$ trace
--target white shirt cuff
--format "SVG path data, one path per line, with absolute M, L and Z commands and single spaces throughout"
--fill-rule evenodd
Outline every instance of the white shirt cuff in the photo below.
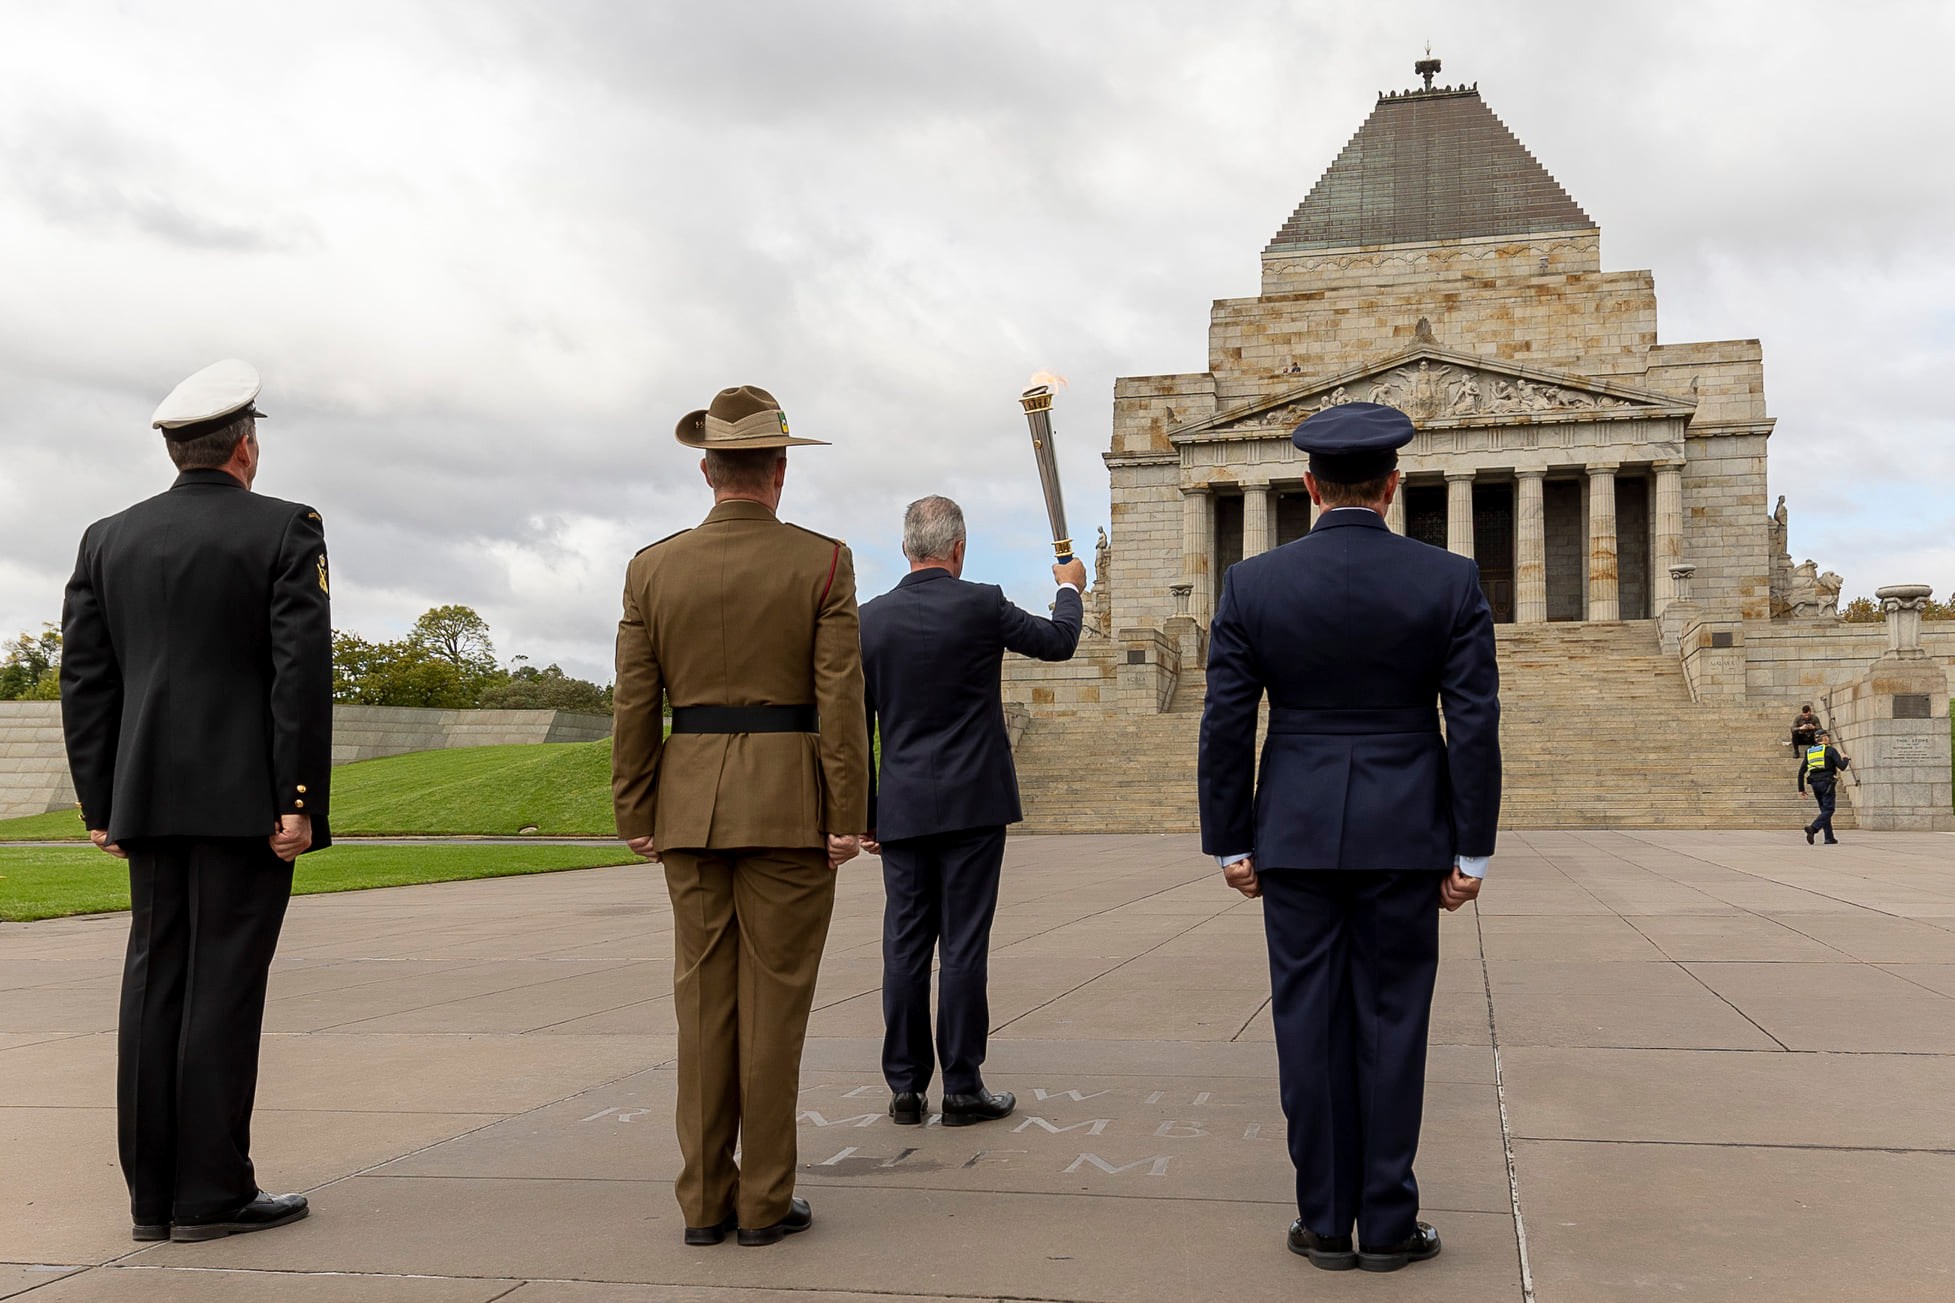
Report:
M 1229 855 L 1218 855 L 1214 857 L 1219 867 L 1225 868 L 1250 858 L 1252 853 L 1247 852 Z
M 1061 589 L 1069 589 L 1083 596 L 1083 592 L 1079 586 L 1068 581 L 1069 582 L 1062 582 L 1057 586 Z
M 1460 872 L 1466 876 L 1484 880 L 1491 856 L 1470 857 L 1466 856 L 1456 857 L 1456 864 Z

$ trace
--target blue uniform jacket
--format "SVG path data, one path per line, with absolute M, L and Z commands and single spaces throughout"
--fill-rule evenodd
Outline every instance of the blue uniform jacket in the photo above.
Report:
M 1327 511 L 1307 536 L 1229 569 L 1211 629 L 1205 705 L 1200 735 L 1199 796 L 1204 851 L 1219 855 L 1254 852 L 1258 869 L 1446 870 L 1456 855 L 1485 856 L 1494 851 L 1500 792 L 1498 676 L 1491 614 L 1473 561 L 1394 533 L 1369 509 Z M 1272 707 L 1259 778 L 1253 765 L 1258 706 L 1266 692 Z M 1444 707 L 1447 735 L 1441 736 L 1435 703 Z
M 910 572 L 894 589 L 861 608 L 861 637 L 871 737 L 880 726 L 880 773 L 871 785 L 871 824 L 882 841 L 1019 822 L 1022 814 L 1001 698 L 1001 661 L 1007 649 L 1053 663 L 1070 660 L 1081 633 L 1082 598 L 1070 589 L 1060 589 L 1051 621 L 1034 616 L 1013 605 L 998 586 L 963 582 L 942 568 Z

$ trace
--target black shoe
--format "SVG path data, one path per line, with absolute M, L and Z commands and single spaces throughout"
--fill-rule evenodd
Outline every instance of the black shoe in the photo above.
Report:
M 922 1092 L 895 1092 L 889 1107 L 889 1115 L 896 1125 L 909 1126 L 922 1125 L 928 1102 Z
M 1334 1236 L 1320 1235 L 1305 1228 L 1300 1219 L 1291 1224 L 1288 1233 L 1288 1246 L 1291 1252 L 1308 1258 L 1312 1265 L 1327 1271 L 1341 1271 L 1357 1268 L 1359 1260 L 1350 1235 Z
M 1357 1255 L 1358 1264 L 1364 1271 L 1385 1272 L 1395 1271 L 1413 1262 L 1426 1260 L 1437 1256 L 1441 1250 L 1440 1237 L 1433 1227 L 1423 1222 L 1418 1222 L 1414 1233 L 1404 1240 L 1375 1249 L 1366 1248 Z
M 306 1196 L 295 1194 L 274 1196 L 261 1191 L 255 1198 L 230 1214 L 212 1220 L 190 1223 L 176 1222 L 169 1237 L 175 1242 L 200 1242 L 279 1227 L 304 1219 L 310 1213 Z
M 971 1094 L 945 1094 L 942 1104 L 942 1126 L 959 1127 L 1003 1118 L 1011 1114 L 1015 1108 L 1015 1096 L 1010 1092 L 993 1092 L 981 1087 L 978 1092 Z
M 812 1213 L 810 1203 L 799 1197 L 793 1197 L 788 1215 L 780 1221 L 769 1226 L 754 1229 L 738 1228 L 737 1241 L 740 1246 L 764 1246 L 779 1243 L 785 1236 L 806 1231 L 812 1224 Z
M 714 1225 L 699 1227 L 687 1226 L 684 1231 L 684 1243 L 688 1246 L 710 1246 L 722 1243 L 728 1234 L 737 1229 L 737 1214 L 729 1213 L 722 1221 Z
M 171 1237 L 171 1224 L 165 1221 L 152 1223 L 144 1222 L 136 1222 L 132 1224 L 132 1241 L 141 1242 L 168 1241 Z
M 1840 844 L 1838 838 L 1827 837 L 1822 844 L 1829 845 L 1835 845 Z
M 1810 846 L 1815 843 L 1816 829 L 1808 825 L 1804 830 L 1806 840 Z

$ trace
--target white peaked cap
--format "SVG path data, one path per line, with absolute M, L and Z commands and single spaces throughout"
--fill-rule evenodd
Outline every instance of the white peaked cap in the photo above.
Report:
M 152 418 L 153 428 L 169 430 L 203 423 L 233 414 L 251 406 L 261 389 L 261 379 L 256 369 L 245 361 L 228 359 L 208 366 L 182 381 L 156 408 Z

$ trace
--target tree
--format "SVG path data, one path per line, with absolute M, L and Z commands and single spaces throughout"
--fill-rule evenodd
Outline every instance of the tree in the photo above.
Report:
M 489 624 L 475 611 L 466 605 L 450 604 L 431 609 L 418 618 L 410 631 L 409 640 L 421 644 L 453 666 L 465 676 L 479 676 L 496 672 L 497 666 Z
M 23 633 L 5 646 L 5 656 L 0 658 L 0 700 L 38 699 L 45 700 L 58 699 L 58 672 L 61 650 L 61 634 L 58 626 L 45 622 L 39 634 Z
M 528 664 L 518 664 L 501 683 L 487 688 L 482 692 L 479 703 L 483 708 L 560 710 L 594 714 L 608 714 L 611 709 L 611 688 L 566 675 L 557 664 L 552 664 L 540 670 Z
M 1881 623 L 1886 618 L 1879 604 L 1870 597 L 1862 596 L 1854 599 L 1841 609 L 1840 616 L 1841 620 L 1848 623 Z M 1930 598 L 1922 613 L 1923 620 L 1955 620 L 1955 598 L 1948 601 L 1936 601 Z
M 335 700 L 351 704 L 459 709 L 474 706 L 479 692 L 478 677 L 468 676 L 424 643 L 411 638 L 393 642 L 374 643 L 350 633 L 335 631 L 333 642 L 334 684 Z

